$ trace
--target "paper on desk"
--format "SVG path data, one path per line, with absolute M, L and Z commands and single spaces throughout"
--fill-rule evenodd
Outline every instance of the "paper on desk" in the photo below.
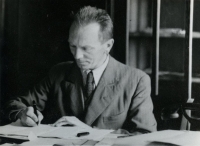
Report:
M 15 122 L 4 126 L 0 126 L 0 134 L 8 134 L 12 133 L 16 131 L 20 131 L 26 129 L 27 127 L 22 126 L 19 120 Z
M 81 132 L 79 131 L 84 131 L 84 130 L 83 128 L 75 127 L 58 127 L 58 129 L 51 131 L 48 132 L 40 135 L 39 137 L 43 138 L 46 137 L 51 138 L 49 137 L 58 138 L 67 139 L 73 137 L 75 137 L 77 133 Z
M 28 136 L 28 139 L 31 141 L 33 141 L 37 139 L 37 136 L 31 131 Z
M 50 138 L 51 137 L 65 139 L 86 139 L 90 140 L 99 141 L 103 139 L 106 135 L 113 131 L 113 130 L 96 129 L 90 129 L 92 128 L 87 129 L 78 127 L 60 127 L 60 128 L 50 132 L 40 135 L 39 137 L 46 137 Z M 77 137 L 77 133 L 81 133 L 79 132 L 89 132 L 89 135 L 84 136 L 80 137 Z
M 22 146 L 52 146 L 56 145 L 63 146 L 75 146 L 73 145 L 77 146 L 84 145 L 84 143 L 88 140 L 84 140 L 80 139 L 80 140 L 75 139 L 77 140 L 71 139 L 63 139 L 47 138 L 38 138 L 37 140 L 33 141 L 28 141 L 21 144 L 19 145 Z
M 70 137 L 68 138 L 75 139 L 85 139 L 97 141 L 100 141 L 110 133 L 114 131 L 113 130 L 99 129 L 91 129 L 87 131 L 82 130 L 84 131 L 80 131 L 83 132 L 89 132 L 89 135 L 80 137 L 72 136 L 74 137 Z
M 49 125 L 44 125 L 42 124 L 38 126 L 34 127 L 26 127 L 22 126 L 20 120 L 19 120 L 15 122 L 4 126 L 0 126 L 0 136 L 3 137 L 7 137 L 16 139 L 29 140 L 34 140 L 38 137 L 36 136 L 49 132 L 58 128 L 59 127 L 53 127 Z
M 39 125 L 35 127 L 26 127 L 26 129 L 21 130 L 13 132 L 12 134 L 18 135 L 27 136 L 31 133 L 29 132 L 33 132 L 36 136 L 39 136 L 46 133 L 53 131 L 56 131 L 54 130 L 61 128 L 59 127 L 53 127 L 49 125 L 39 124 L 41 125 Z
M 160 142 L 161 142 L 174 144 L 184 146 L 200 146 L 200 132 L 194 131 L 181 131 L 178 135 L 169 137 L 167 138 L 159 139 L 155 141 Z
M 157 142 L 165 144 L 172 144 L 184 146 L 189 146 L 187 145 L 194 146 L 199 146 L 200 144 L 200 139 L 199 141 L 200 133 L 200 132 L 188 131 L 169 130 L 165 130 L 163 131 L 159 131 L 147 134 L 138 135 L 136 136 L 132 136 L 124 138 L 112 139 L 104 139 L 102 142 L 106 144 L 119 145 L 133 145 L 131 144 L 138 145 L 153 145 L 157 143 Z
M 16 146 L 16 144 L 4 143 L 5 144 L 1 144 L 1 146 Z
M 163 131 L 159 131 L 146 134 L 139 135 L 127 137 L 126 138 L 122 138 L 107 140 L 108 139 L 102 140 L 106 142 L 107 141 L 109 141 L 109 144 L 118 145 L 132 145 L 130 144 L 139 145 L 147 145 L 153 142 L 155 142 L 161 139 L 167 138 L 174 137 L 181 134 L 182 132 L 180 131 L 170 130 L 167 130 Z
M 19 122 L 17 122 L 4 126 L 0 126 L 0 135 L 4 136 L 5 137 L 19 136 L 19 140 L 22 136 L 24 140 L 24 137 L 31 138 L 31 140 L 35 139 L 35 136 L 43 138 L 53 138 L 72 139 L 80 139 L 97 140 L 97 141 L 102 139 L 105 138 L 103 137 L 114 130 L 104 130 L 94 129 L 89 126 L 83 126 L 87 128 L 81 128 L 76 126 L 72 127 L 55 127 L 48 125 L 41 124 L 35 127 L 22 127 Z M 89 132 L 90 134 L 86 136 L 78 137 L 76 135 L 81 132 Z

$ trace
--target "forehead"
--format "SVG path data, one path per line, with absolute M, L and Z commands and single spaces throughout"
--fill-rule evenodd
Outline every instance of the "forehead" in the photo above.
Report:
M 97 41 L 101 40 L 99 38 L 100 27 L 98 23 L 89 23 L 91 24 L 84 25 L 80 25 L 72 24 L 71 29 L 70 27 L 69 38 L 69 42 L 80 41 L 87 41 L 85 42 L 89 41 L 91 42 L 92 41 Z

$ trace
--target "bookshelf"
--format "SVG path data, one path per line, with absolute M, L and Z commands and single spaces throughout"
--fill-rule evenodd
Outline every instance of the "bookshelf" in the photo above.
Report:
M 185 4 L 185 0 L 178 0 L 175 2 L 172 0 L 161 0 L 160 20 L 159 35 L 159 64 L 160 62 L 159 68 L 160 68 L 159 72 L 160 80 L 174 80 L 174 79 L 178 80 L 183 81 L 184 73 L 184 54 L 186 30 L 185 22 L 186 16 Z M 155 49 L 153 45 L 153 11 L 152 1 L 144 0 L 129 0 L 128 5 L 130 11 L 129 18 L 128 39 L 129 45 L 127 49 L 126 58 L 127 58 L 126 63 L 131 66 L 142 69 L 149 74 L 153 73 L 152 72 L 152 50 Z M 200 54 L 199 48 L 200 42 L 200 30 L 197 26 L 200 22 L 198 21 L 195 25 L 192 35 L 193 41 L 193 48 L 194 52 L 193 57 L 195 58 L 193 66 L 193 80 L 195 83 L 199 83 L 200 78 L 200 70 L 198 66 L 197 61 L 199 63 L 197 59 Z M 195 11 L 198 7 L 196 6 L 194 10 L 194 17 L 196 18 L 200 11 Z M 200 4 L 200 1 L 194 1 L 196 5 Z M 173 14 L 182 16 L 174 18 Z M 167 18 L 174 19 L 180 19 L 178 20 L 171 20 L 167 19 Z M 167 10 L 171 12 L 171 14 L 167 13 Z M 178 21 L 178 23 L 174 23 L 173 21 Z M 165 56 L 169 56 L 168 60 Z M 177 8 L 178 5 L 181 8 Z M 172 15 L 170 16 L 166 16 L 164 15 Z M 166 22 L 162 22 L 163 19 Z M 171 59 L 174 62 L 170 62 Z M 173 63 L 176 64 L 178 65 L 173 65 Z M 165 16 L 165 18 L 161 18 Z M 174 59 L 171 58 L 174 57 Z
M 128 44 L 126 48 L 126 64 L 141 69 L 151 76 L 152 84 L 152 98 L 156 108 L 155 112 L 159 117 L 159 111 L 166 105 L 175 103 L 186 102 L 190 99 L 193 99 L 200 103 L 200 97 L 199 93 L 200 85 L 200 66 L 199 68 L 200 60 L 200 21 L 198 17 L 200 13 L 200 0 L 128 0 L 127 5 L 129 12 L 127 16 L 127 20 L 128 26 L 127 30 L 128 34 L 127 40 Z M 159 123 L 162 123 L 158 117 L 157 119 Z M 158 130 L 163 128 L 160 124 Z
M 179 28 L 162 28 L 161 27 L 159 36 L 162 38 L 185 38 L 185 35 L 186 31 Z M 153 31 L 152 28 L 148 27 L 150 28 L 147 28 L 143 30 L 134 32 L 130 32 L 129 35 L 131 37 L 151 37 L 153 36 L 152 31 Z M 200 32 L 193 32 L 193 39 L 200 39 Z

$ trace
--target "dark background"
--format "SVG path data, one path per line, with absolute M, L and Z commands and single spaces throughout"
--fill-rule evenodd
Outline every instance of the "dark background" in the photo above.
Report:
M 73 60 L 72 56 L 69 50 L 67 39 L 68 39 L 68 32 L 71 21 L 71 16 L 72 11 L 76 12 L 80 7 L 89 5 L 94 6 L 105 9 L 110 13 L 110 1 L 106 0 L 56 0 L 58 1 L 52 0 L 5 0 L 4 21 L 4 26 L 2 31 L 4 35 L 1 44 L 1 104 L 5 102 L 10 97 L 15 96 L 28 89 L 43 78 L 47 73 L 52 66 L 60 62 L 71 60 Z
M 71 21 L 70 15 L 72 11 L 77 11 L 81 7 L 85 5 L 89 5 L 97 6 L 101 8 L 105 8 L 105 1 L 95 0 L 86 0 L 88 1 L 80 0 L 71 1 L 67 0 L 57 0 L 59 1 L 51 0 L 6 0 L 5 3 L 4 32 L 3 49 L 1 50 L 2 70 L 2 80 L 1 82 L 2 86 L 1 99 L 1 104 L 10 97 L 15 96 L 28 89 L 43 78 L 47 73 L 52 66 L 60 62 L 71 60 L 73 59 L 68 47 L 68 32 Z

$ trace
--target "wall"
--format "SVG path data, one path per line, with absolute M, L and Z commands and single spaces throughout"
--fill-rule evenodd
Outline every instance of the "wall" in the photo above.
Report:
M 64 0 L 15 0 L 5 0 L 4 29 L 4 40 L 2 49 L 2 68 L 1 95 L 0 99 L 2 100 L 1 104 L 4 104 L 9 98 L 20 94 L 30 88 L 35 84 L 39 82 L 44 76 L 46 76 L 51 67 L 56 64 L 64 61 L 73 60 L 72 56 L 69 50 L 67 39 L 68 39 L 68 32 L 71 21 L 70 15 L 72 11 L 77 11 L 81 7 L 85 5 L 97 6 L 105 9 L 106 5 L 106 0 L 74 0 L 72 1 Z

